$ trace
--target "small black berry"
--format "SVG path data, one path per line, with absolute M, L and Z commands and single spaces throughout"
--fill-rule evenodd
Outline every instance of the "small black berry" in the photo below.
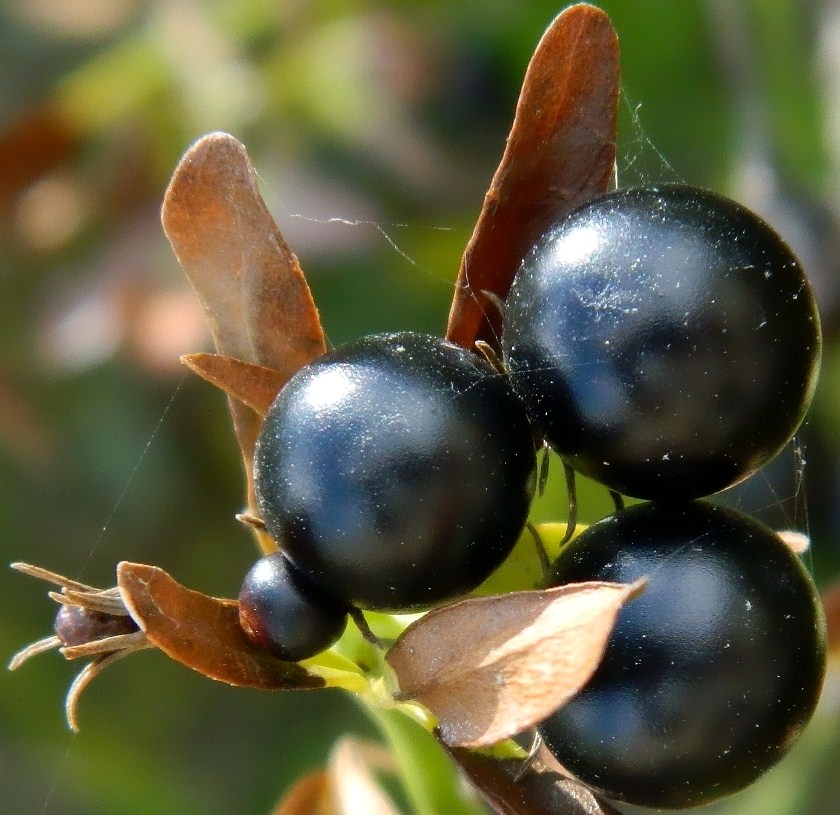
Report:
M 251 641 L 284 660 L 297 661 L 316 655 L 334 643 L 343 633 L 347 620 L 347 607 L 324 593 L 296 570 L 280 551 L 263 557 L 249 570 L 244 579 L 239 594 L 239 617 L 241 626 Z
M 66 603 L 61 605 L 56 615 L 54 626 L 55 631 L 64 646 L 73 646 L 85 644 L 113 636 L 132 633 L 139 630 L 137 625 L 129 615 L 113 615 Z

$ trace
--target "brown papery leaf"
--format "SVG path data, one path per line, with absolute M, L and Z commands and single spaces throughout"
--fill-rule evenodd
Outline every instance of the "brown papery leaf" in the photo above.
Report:
M 385 657 L 398 677 L 401 695 L 420 702 L 436 715 L 442 740 L 451 746 L 486 747 L 538 724 L 577 693 L 590 678 L 601 660 L 618 612 L 623 604 L 642 590 L 644 581 L 631 584 L 596 582 L 573 584 L 540 591 L 525 591 L 495 596 L 473 598 L 429 612 L 406 629 Z
M 537 761 L 532 763 L 522 775 L 522 762 L 517 760 L 499 759 L 462 748 L 452 748 L 449 752 L 470 780 L 499 815 L 620 815 L 619 811 L 600 800 L 587 788 L 550 770 Z
M 118 584 L 123 602 L 133 618 L 145 633 L 149 641 L 173 659 L 210 678 L 232 685 L 268 690 L 324 687 L 324 681 L 295 663 L 283 661 L 252 645 L 246 637 L 238 621 L 238 607 L 235 601 L 214 598 L 184 587 L 159 567 L 122 561 L 117 568 Z
M 477 338 L 492 343 L 500 335 L 501 315 L 484 290 L 504 300 L 523 257 L 547 228 L 576 208 L 607 190 L 614 168 L 619 72 L 617 36 L 607 15 L 593 6 L 582 4 L 569 7 L 555 19 L 542 38 L 528 67 L 504 155 L 494 176 L 477 223 L 463 256 L 447 330 L 447 339 L 470 349 Z
M 279 391 L 285 383 L 283 375 L 275 369 L 250 363 L 216 354 L 198 353 L 181 356 L 182 363 L 199 376 L 249 407 L 260 417 L 264 417 Z
M 256 175 L 243 145 L 226 133 L 213 133 L 199 139 L 187 152 L 176 169 L 165 196 L 162 213 L 163 226 L 182 267 L 199 294 L 210 321 L 218 353 L 276 369 L 287 377 L 325 351 L 324 337 L 312 298 L 297 260 L 280 233 L 259 192 Z
M 214 133 L 201 138 L 187 152 L 176 169 L 165 196 L 162 212 L 163 226 L 183 270 L 199 294 L 209 321 L 218 354 L 278 370 L 280 383 L 325 351 L 325 341 L 317 311 L 297 259 L 285 242 L 259 193 L 256 175 L 243 146 L 229 134 Z M 228 401 L 247 476 L 249 510 L 254 508 L 252 469 L 253 448 L 262 420 L 234 398 Z M 267 552 L 273 545 L 260 541 Z

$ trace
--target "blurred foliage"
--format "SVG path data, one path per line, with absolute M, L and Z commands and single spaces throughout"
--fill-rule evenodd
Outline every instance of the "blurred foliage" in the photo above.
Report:
M 178 355 L 208 346 L 201 314 L 162 235 L 157 214 L 169 174 L 186 146 L 205 131 L 226 129 L 247 145 L 278 223 L 306 269 L 331 342 L 390 328 L 442 332 L 461 253 L 504 144 L 523 71 L 538 37 L 560 7 L 540 0 L 480 0 L 377 3 L 370 0 L 61 0 L 4 0 L 0 5 L 0 45 L 5 56 L 0 81 L 0 397 L 0 560 L 26 559 L 95 584 L 111 585 L 116 560 L 156 563 L 203 592 L 231 596 L 255 554 L 249 536 L 232 520 L 242 498 L 240 466 L 222 398 L 208 386 L 180 372 Z M 808 463 L 804 490 L 795 459 L 733 498 L 747 511 L 780 510 L 792 526 L 809 524 L 816 575 L 824 585 L 840 572 L 840 412 L 840 345 L 837 338 L 840 142 L 840 4 L 826 0 L 651 0 L 643 4 L 604 1 L 622 40 L 623 88 L 618 170 L 621 184 L 679 179 L 734 194 L 770 218 L 804 258 L 819 290 L 827 337 L 825 368 L 812 418 L 801 437 Z M 375 731 L 353 704 L 335 692 L 266 695 L 218 686 L 152 652 L 124 661 L 95 683 L 81 704 L 81 735 L 66 732 L 60 702 L 74 669 L 53 654 L 0 677 L 0 798 L 7 813 L 264 813 L 297 776 L 322 763 L 338 733 Z M 822 712 L 800 746 L 765 781 L 716 812 L 822 814 L 840 809 L 836 768 L 840 752 L 836 670 Z M 38 584 L 0 570 L 5 609 L 0 648 L 5 655 L 46 633 L 54 612 Z M 539 520 L 564 519 L 561 469 L 555 466 L 547 495 L 535 511 Z M 584 485 L 580 499 L 585 521 L 610 511 L 604 491 Z

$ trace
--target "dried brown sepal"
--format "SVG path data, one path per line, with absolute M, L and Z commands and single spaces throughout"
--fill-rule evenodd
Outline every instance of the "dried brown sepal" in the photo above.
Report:
M 522 762 L 517 760 L 499 759 L 462 748 L 450 748 L 450 754 L 472 783 L 498 815 L 621 815 L 618 811 L 605 802 L 601 801 L 586 787 L 547 768 L 538 761 L 530 765 L 525 773 L 521 775 Z
M 61 588 L 60 592 L 49 591 L 49 596 L 62 606 L 55 623 L 56 634 L 30 644 L 13 656 L 8 666 L 9 670 L 15 670 L 32 657 L 51 649 L 57 649 L 68 660 L 92 656 L 92 661 L 81 670 L 69 687 L 65 701 L 66 718 L 71 731 L 79 731 L 77 711 L 81 694 L 95 677 L 111 664 L 128 655 L 153 646 L 131 618 L 116 587 L 103 590 L 73 580 L 38 566 L 18 562 L 10 564 L 12 568 L 36 578 L 55 584 Z
M 441 739 L 451 746 L 486 747 L 536 725 L 578 692 L 598 667 L 621 605 L 644 590 L 644 580 L 631 584 L 595 582 L 573 584 L 540 591 L 523 591 L 502 595 L 472 598 L 429 612 L 406 629 L 386 656 L 398 679 L 402 697 L 419 701 L 436 715 Z
M 74 732 L 79 732 L 78 706 L 82 693 L 95 678 L 113 663 L 138 650 L 151 647 L 147 642 L 142 645 L 134 648 L 114 651 L 108 651 L 100 653 L 78 673 L 69 687 L 65 700 L 65 715 L 69 728 Z
M 51 583 L 58 586 L 63 590 L 70 590 L 83 593 L 100 593 L 102 590 L 71 579 L 45 568 L 22 562 L 14 562 L 10 564 L 10 568 L 32 577 Z
M 118 584 L 126 606 L 151 643 L 173 659 L 210 678 L 232 685 L 268 690 L 279 689 L 305 689 L 323 687 L 324 681 L 297 664 L 280 660 L 251 644 L 242 630 L 238 620 L 238 607 L 235 601 L 214 598 L 184 587 L 158 567 L 121 561 L 117 568 Z
M 281 384 L 304 365 L 325 352 L 325 341 L 318 314 L 297 259 L 286 244 L 259 192 L 256 175 L 243 145 L 227 133 L 212 133 L 198 140 L 185 154 L 174 173 L 166 193 L 162 210 L 162 224 L 179 262 L 203 302 L 218 354 L 277 370 Z M 253 449 L 262 419 L 234 398 L 228 401 L 246 473 L 248 508 L 254 509 L 252 466 Z M 256 533 L 264 552 L 275 548 L 265 534 Z
M 226 133 L 213 133 L 201 138 L 188 150 L 175 170 L 165 196 L 162 212 L 163 227 L 186 274 L 198 292 L 209 318 L 218 354 L 274 368 L 287 378 L 305 364 L 325 352 L 325 341 L 318 314 L 297 259 L 286 244 L 260 194 L 255 173 L 243 145 Z
M 263 419 L 275 397 L 286 381 L 285 376 L 275 369 L 216 354 L 198 353 L 181 356 L 181 362 L 199 376 L 222 390 L 230 396 L 246 405 Z
M 607 190 L 614 169 L 619 72 L 618 41 L 610 20 L 603 11 L 584 3 L 567 8 L 556 18 L 541 39 L 528 67 L 504 155 L 487 192 L 480 216 L 463 257 L 447 329 L 447 339 L 469 349 L 477 338 L 493 342 L 500 335 L 501 315 L 483 291 L 504 300 L 523 257 L 544 231 L 561 217 Z
M 62 648 L 62 640 L 56 635 L 50 635 L 29 644 L 14 654 L 11 658 L 7 666 L 8 671 L 14 671 L 21 667 L 27 661 L 36 656 L 51 650 L 56 650 Z
M 57 602 L 66 605 L 83 607 L 88 610 L 111 616 L 127 616 L 127 612 L 116 588 L 94 592 L 82 592 L 66 587 L 60 592 L 49 592 L 48 596 Z

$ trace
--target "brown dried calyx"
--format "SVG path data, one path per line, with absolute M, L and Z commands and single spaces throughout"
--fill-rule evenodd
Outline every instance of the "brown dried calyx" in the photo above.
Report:
M 210 597 L 184 587 L 158 567 L 122 562 L 117 567 L 118 585 L 108 589 L 95 588 L 42 568 L 23 563 L 11 564 L 16 570 L 59 586 L 61 590 L 48 595 L 62 606 L 56 617 L 56 633 L 27 646 L 13 657 L 8 666 L 13 671 L 35 655 L 57 648 L 66 659 L 93 658 L 76 677 L 68 690 L 64 706 L 68 724 L 73 731 L 78 731 L 77 707 L 81 694 L 94 678 L 112 663 L 139 650 L 157 648 L 175 660 L 213 679 L 233 685 L 267 690 L 324 687 L 326 680 L 295 663 L 283 662 L 251 644 L 240 627 L 236 601 Z
M 12 568 L 60 587 L 60 592 L 50 591 L 49 596 L 61 605 L 54 626 L 55 634 L 32 643 L 14 655 L 8 666 L 10 670 L 15 670 L 32 657 L 48 650 L 57 649 L 68 660 L 89 657 L 94 658 L 80 672 L 71 684 L 65 700 L 66 719 L 71 730 L 78 731 L 77 707 L 81 693 L 94 678 L 112 663 L 134 652 L 152 647 L 147 637 L 129 613 L 117 588 L 99 589 L 70 579 L 42 568 L 23 563 L 12 563 Z

